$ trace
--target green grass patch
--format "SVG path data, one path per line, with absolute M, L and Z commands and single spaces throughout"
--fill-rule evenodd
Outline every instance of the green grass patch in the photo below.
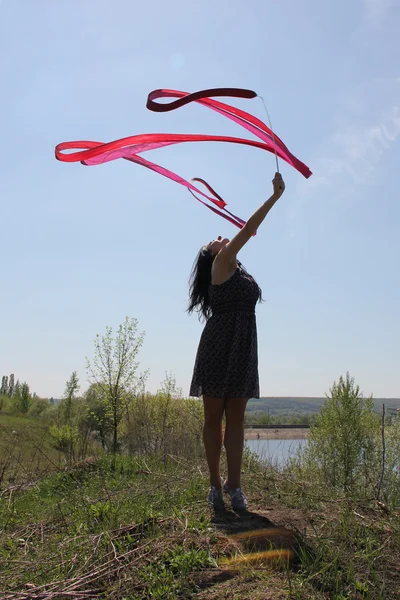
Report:
M 47 424 L 43 423 L 38 419 L 0 413 L 0 489 L 9 485 L 30 482 L 45 473 L 62 468 L 65 462 L 63 454 L 54 448 Z
M 338 498 L 289 472 L 278 472 L 268 466 L 260 466 L 251 453 L 245 452 L 243 484 L 249 498 L 249 511 L 241 516 L 228 509 L 223 513 L 213 513 L 206 504 L 208 482 L 206 464 L 200 459 L 117 456 L 115 460 L 108 456 L 43 476 L 27 489 L 3 490 L 0 497 L 0 588 L 5 599 L 91 597 L 138 600 L 144 598 L 173 600 L 183 598 L 215 599 L 228 598 L 331 600 L 378 600 L 397 597 L 400 581 L 397 558 L 400 553 L 399 515 L 393 510 L 386 513 L 375 503 Z M 287 551 L 290 558 L 277 558 L 276 550 Z

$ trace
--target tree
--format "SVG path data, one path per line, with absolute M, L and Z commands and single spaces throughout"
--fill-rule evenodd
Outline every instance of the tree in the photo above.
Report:
M 317 416 L 311 428 L 308 446 L 305 451 L 305 457 L 322 472 L 323 478 L 326 482 L 347 492 L 352 490 L 361 477 L 369 478 L 373 477 L 376 463 L 377 435 L 379 431 L 379 420 L 373 410 L 372 397 L 364 398 L 353 379 L 347 372 L 345 380 L 341 375 L 338 382 L 334 382 L 326 401 Z
M 69 380 L 67 381 L 65 390 L 64 395 L 65 398 L 75 398 L 76 393 L 78 392 L 80 388 L 78 374 L 77 376 L 77 371 L 73 371 L 71 375 Z
M 11 399 L 12 395 L 13 397 L 15 385 L 14 382 L 14 374 L 11 374 L 9 379 L 8 390 L 8 395 Z
M 72 402 L 80 388 L 78 375 L 75 370 L 71 375 L 69 379 L 66 384 L 66 388 L 64 394 L 65 404 L 64 402 L 65 418 L 66 421 L 68 424 L 71 418 L 72 408 Z
M 107 397 L 106 394 L 100 385 L 96 383 L 92 383 L 84 395 L 85 412 L 80 421 L 79 425 L 82 435 L 86 438 L 90 432 L 96 432 L 100 440 L 103 449 L 107 448 L 112 430 L 112 423 L 110 413 L 108 409 Z
M 14 374 L 12 374 L 8 377 L 9 376 L 2 376 L 2 380 L 0 390 L 0 395 L 2 395 L 7 396 L 11 398 L 13 396 L 14 392 Z
M 164 380 L 161 383 L 161 387 L 157 392 L 163 394 L 171 398 L 183 398 L 183 392 L 182 388 L 178 386 L 176 380 L 175 376 L 171 373 L 166 372 Z
M 137 383 L 136 373 L 138 366 L 136 360 L 139 350 L 143 343 L 144 337 L 144 332 L 138 334 L 138 320 L 127 317 L 119 327 L 114 338 L 111 326 L 106 328 L 105 335 L 101 336 L 97 334 L 95 341 L 95 354 L 92 364 L 87 358 L 87 369 L 89 378 L 92 383 L 97 383 L 103 391 L 108 414 L 111 420 L 113 441 L 112 450 L 115 455 L 118 448 L 118 428 L 128 401 L 128 394 L 134 390 Z
M 13 406 L 13 410 L 23 414 L 27 414 L 32 403 L 32 400 L 30 392 L 29 386 L 25 381 L 21 384 L 17 382 L 13 396 L 12 404 Z
M 23 414 L 27 414 L 31 405 L 32 401 L 30 393 L 29 385 L 25 382 L 24 381 L 21 385 L 20 398 L 20 412 Z
M 0 395 L 7 395 L 8 391 L 8 376 L 3 376 L 0 390 Z

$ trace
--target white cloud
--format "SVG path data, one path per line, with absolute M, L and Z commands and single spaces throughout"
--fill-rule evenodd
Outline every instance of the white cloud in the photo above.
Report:
M 396 141 L 400 134 L 400 106 L 395 105 L 385 112 L 379 121 L 357 128 L 350 126 L 343 130 L 335 132 L 330 141 L 335 149 L 334 154 L 335 158 L 330 160 L 331 164 L 328 171 L 340 171 L 350 173 L 354 183 L 361 184 L 365 182 L 373 172 L 382 156 Z
M 378 119 L 363 126 L 354 126 L 350 120 L 325 140 L 319 156 L 315 161 L 311 161 L 313 174 L 307 186 L 307 190 L 303 189 L 307 196 L 311 195 L 313 191 L 319 191 L 325 186 L 333 186 L 340 178 L 349 177 L 353 185 L 362 185 L 367 183 L 373 175 L 385 152 L 389 152 L 400 136 L 400 106 L 394 105 Z

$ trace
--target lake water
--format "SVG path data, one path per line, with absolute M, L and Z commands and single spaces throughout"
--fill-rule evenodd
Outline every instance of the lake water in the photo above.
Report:
M 251 440 L 247 440 L 245 443 L 249 450 L 258 454 L 262 459 L 266 460 L 279 467 L 283 467 L 289 460 L 291 458 L 295 456 L 298 449 L 299 448 L 307 443 L 307 439 L 255 439 Z

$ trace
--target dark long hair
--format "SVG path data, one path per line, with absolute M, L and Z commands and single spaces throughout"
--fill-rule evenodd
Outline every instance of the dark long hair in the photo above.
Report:
M 209 290 L 211 282 L 211 273 L 212 267 L 215 257 L 205 245 L 200 250 L 195 260 L 191 273 L 189 283 L 189 305 L 187 311 L 190 315 L 194 311 L 198 312 L 199 320 L 208 320 L 212 314 L 210 303 L 209 294 Z M 255 282 L 254 278 L 249 274 L 241 263 L 237 261 L 238 265 L 248 278 Z M 259 292 L 258 301 L 262 302 L 262 292 L 259 287 Z

